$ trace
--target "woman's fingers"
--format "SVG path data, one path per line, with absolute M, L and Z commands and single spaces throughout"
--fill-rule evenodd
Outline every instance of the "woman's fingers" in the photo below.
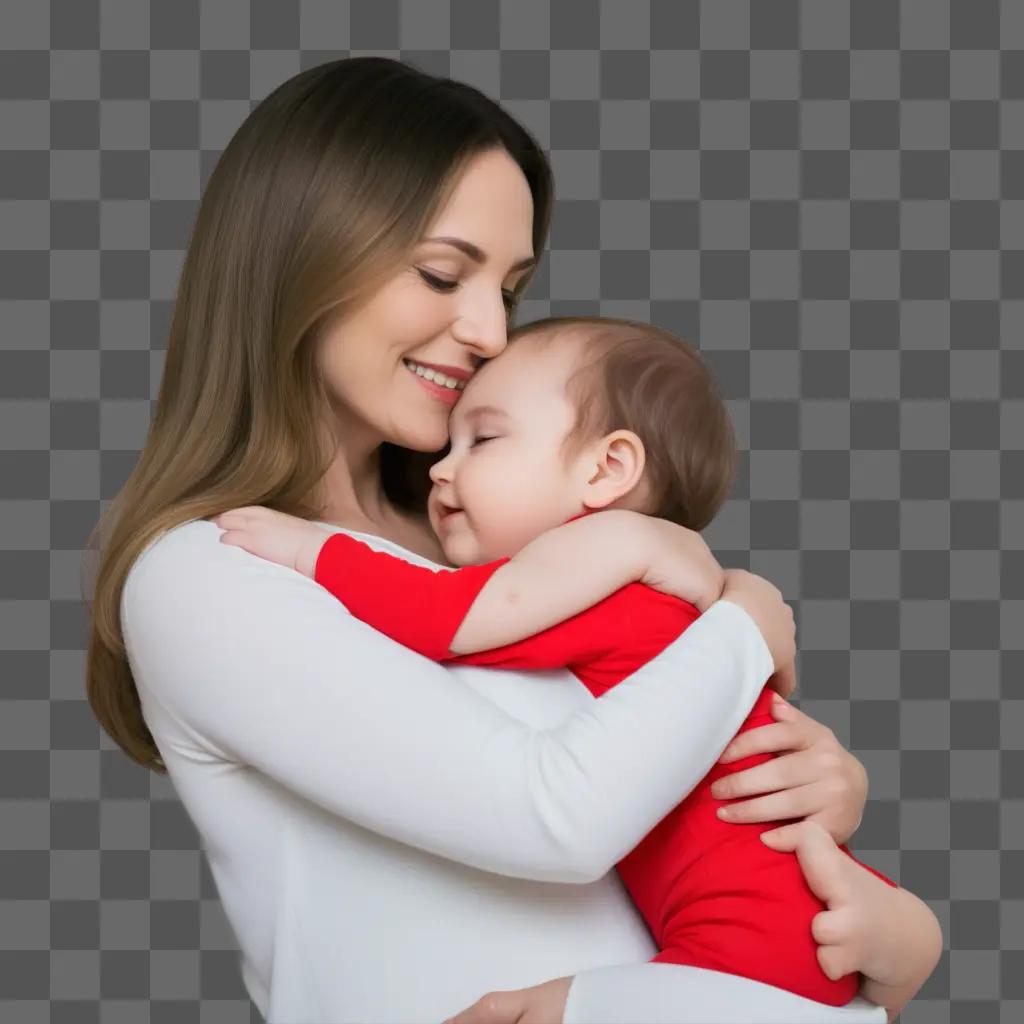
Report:
M 771 711 L 777 722 L 745 731 L 730 741 L 719 760 L 722 764 L 758 753 L 805 749 L 827 737 L 832 731 L 784 700 L 776 698 L 771 701 Z
M 731 799 L 792 788 L 816 781 L 821 776 L 814 762 L 802 752 L 795 752 L 754 766 L 737 773 L 717 779 L 711 786 L 711 795 L 718 799 Z
M 524 989 L 489 992 L 471 1006 L 448 1020 L 443 1024 L 552 1024 L 563 1019 L 569 990 L 574 976 L 567 975 Z
M 816 739 L 829 730 L 827 726 L 808 715 L 795 706 L 784 699 L 777 698 L 772 701 L 771 709 L 774 717 L 778 720 L 792 721 Z
M 718 816 L 729 822 L 738 823 L 777 821 L 803 818 L 821 808 L 822 802 L 820 787 L 816 782 L 805 785 L 738 802 L 719 808 Z
M 516 1024 L 524 1008 L 522 999 L 517 991 L 494 991 L 486 994 L 475 1003 L 444 1022 L 444 1024 Z
M 730 782 L 712 790 L 714 797 L 724 790 L 723 799 L 742 798 L 721 817 L 730 822 L 758 822 L 814 815 L 817 822 L 838 842 L 846 842 L 860 822 L 867 795 L 867 779 L 862 764 L 840 744 L 833 731 L 783 700 L 773 700 L 772 715 L 778 721 L 742 732 L 731 741 L 719 759 L 720 763 L 727 763 L 756 754 L 786 752 L 772 761 L 777 767 L 768 768 L 769 761 L 729 776 Z M 744 800 L 741 796 L 784 785 L 790 787 L 767 795 Z
M 777 722 L 747 730 L 735 737 L 728 745 L 719 759 L 720 763 L 727 763 L 756 754 L 798 749 L 802 732 L 793 722 Z

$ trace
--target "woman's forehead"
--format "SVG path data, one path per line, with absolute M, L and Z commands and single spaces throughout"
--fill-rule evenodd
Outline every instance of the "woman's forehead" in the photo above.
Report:
M 454 185 L 446 203 L 426 235 L 457 235 L 470 240 L 502 262 L 508 260 L 510 264 L 533 253 L 533 199 L 529 184 L 520 166 L 502 147 L 495 147 L 476 154 L 468 161 Z

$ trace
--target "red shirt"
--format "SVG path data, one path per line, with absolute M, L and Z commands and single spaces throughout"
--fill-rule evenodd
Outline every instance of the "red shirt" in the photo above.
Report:
M 830 1005 L 844 1005 L 858 993 L 859 977 L 855 972 L 833 982 L 821 971 L 811 930 L 811 919 L 826 908 L 808 887 L 795 854 L 770 850 L 758 835 L 781 822 L 742 824 L 721 822 L 715 811 L 725 803 L 709 793 L 715 779 L 769 760 L 772 755 L 758 754 L 724 765 L 716 764 L 694 790 L 616 865 L 620 875 L 660 949 L 653 961 L 689 964 L 752 978 Z M 342 601 L 353 615 L 413 650 L 437 661 L 519 669 L 569 668 L 596 698 L 656 656 L 701 615 L 694 605 L 634 581 L 576 615 L 530 637 L 500 647 L 468 654 L 452 654 L 450 643 L 483 586 L 509 558 L 438 572 L 373 548 L 346 533 L 335 533 L 325 542 L 316 563 L 314 579 Z M 773 722 L 770 690 L 764 688 L 738 732 Z M 896 884 L 868 865 L 863 866 L 892 886 Z M 846 845 L 839 847 L 855 860 Z

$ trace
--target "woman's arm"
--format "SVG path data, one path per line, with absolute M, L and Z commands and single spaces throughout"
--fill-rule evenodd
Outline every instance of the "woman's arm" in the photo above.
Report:
M 572 980 L 561 1024 L 618 1024 L 624 1020 L 644 1022 L 648 1024 L 777 1024 L 887 1024 L 886 1010 L 859 996 L 843 1006 L 830 1006 L 748 978 L 676 964 L 646 963 L 606 966 L 578 972 Z M 483 1018 L 471 1024 L 506 1024 L 500 1017 Z M 556 1024 L 557 1018 L 547 1017 L 544 1024 Z
M 590 882 L 604 875 L 702 778 L 743 720 L 773 668 L 771 653 L 753 619 L 734 602 L 719 600 L 677 640 L 601 700 L 589 703 L 552 730 L 533 729 L 472 690 L 445 668 L 405 649 L 351 616 L 327 591 L 302 575 L 219 541 L 219 527 L 199 519 L 166 533 L 135 560 L 122 597 L 122 621 L 129 658 L 142 696 L 157 702 L 206 753 L 250 766 L 331 812 L 412 846 L 486 870 L 538 880 Z
M 443 1024 L 621 1024 L 625 1021 L 642 1021 L 646 1024 L 770 1024 L 886 1024 L 886 1010 L 859 996 L 842 1007 L 830 1006 L 742 976 L 678 964 L 647 962 L 596 967 L 519 990 L 500 990 L 485 994 L 477 1002 L 446 1019 Z

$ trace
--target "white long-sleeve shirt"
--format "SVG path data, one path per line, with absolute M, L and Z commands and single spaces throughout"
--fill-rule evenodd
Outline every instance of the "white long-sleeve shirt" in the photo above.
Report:
M 717 601 L 675 643 L 598 701 L 568 670 L 524 672 L 438 664 L 410 651 L 351 616 L 338 600 L 309 578 L 220 541 L 220 528 L 197 519 L 168 531 L 149 544 L 128 573 L 121 604 L 125 643 L 144 713 L 176 790 L 199 832 L 223 906 L 237 938 L 245 987 L 269 1024 L 439 1023 L 493 989 L 515 989 L 573 974 L 564 1024 L 631 1022 L 884 1022 L 885 1012 L 859 1000 L 838 1011 L 740 977 L 646 961 L 657 949 L 612 868 L 707 772 L 745 717 L 774 666 L 754 621 L 734 602 Z M 445 568 L 380 537 L 349 530 L 375 547 L 438 570 Z

